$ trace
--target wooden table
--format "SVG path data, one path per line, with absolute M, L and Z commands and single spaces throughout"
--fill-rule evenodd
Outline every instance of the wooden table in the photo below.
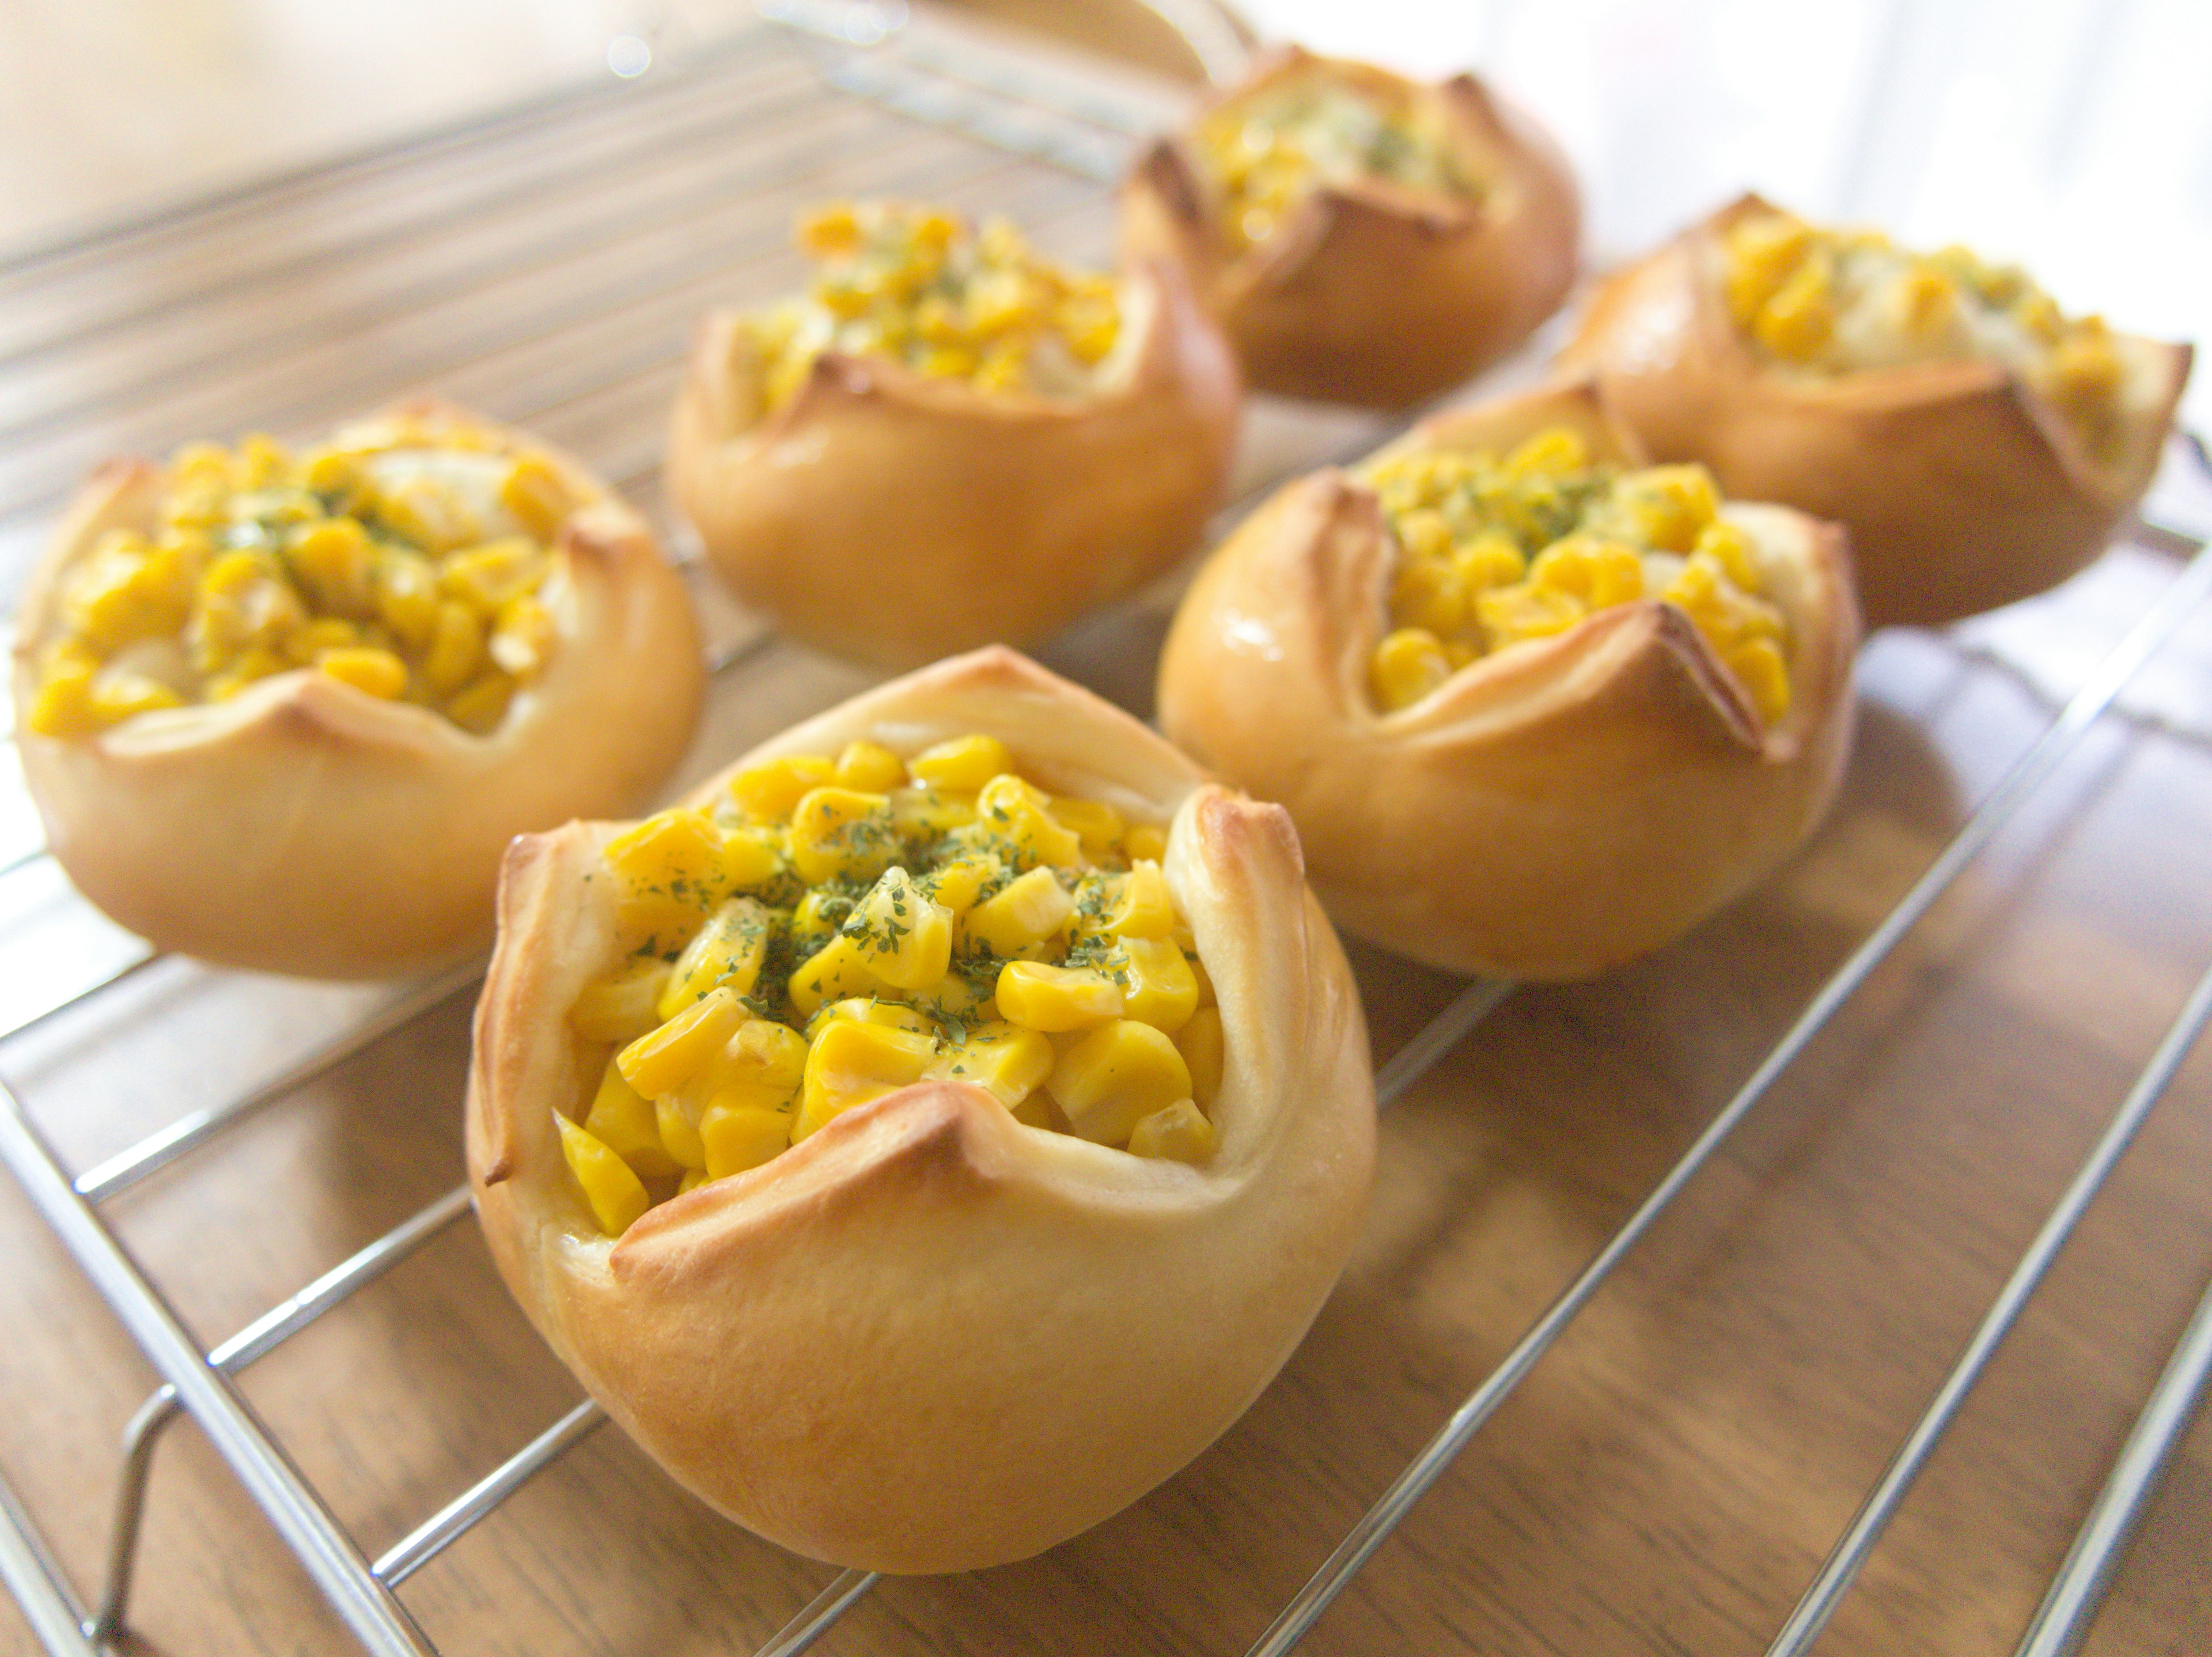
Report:
M 2212 954 L 2212 757 L 2200 739 L 2109 718 L 1850 1003 L 1317 1627 L 1315 1653 L 1759 1654 L 1923 1404 Z M 821 54 L 764 27 L 663 78 L 547 105 L 536 114 L 0 275 L 0 570 L 18 571 L 64 491 L 90 461 L 251 425 L 301 434 L 389 394 L 429 388 L 523 422 L 586 456 L 660 515 L 656 464 L 682 339 L 709 302 L 754 302 L 795 283 L 784 226 L 801 204 L 830 193 L 921 193 L 1022 219 L 1057 254 L 1102 259 L 1111 240 L 1108 192 L 1098 180 L 895 114 L 823 79 L 908 99 L 975 100 L 942 80 L 951 54 L 981 51 L 926 22 L 876 54 Z M 1365 1236 L 1341 1286 L 1300 1351 L 1251 1412 L 1188 1470 L 1131 1511 L 1034 1563 L 964 1577 L 886 1583 L 829 1636 L 822 1651 L 1236 1653 L 1244 1648 L 1429 1435 L 1583 1265 L 2049 721 L 2052 709 L 2011 668 L 1954 640 L 1915 632 L 1875 639 L 1863 656 L 1859 747 L 1832 819 L 1767 888 L 1661 955 L 1595 984 L 1518 990 L 1390 1110 Z M 2186 1066 L 1876 1550 L 1824 1652 L 2008 1653 L 2212 1270 L 2212 1059 Z M 467 996 L 459 994 L 108 1206 L 107 1215 L 196 1333 L 210 1343 L 447 1190 L 459 1179 Z M 246 1374 L 244 1392 L 372 1556 L 576 1402 L 568 1376 L 520 1317 L 465 1221 Z M 578 1447 L 427 1569 L 402 1596 L 450 1654 L 750 1652 L 831 1577 L 710 1516 L 611 1429 Z M 88 1167 L 191 1108 L 221 1103 L 372 1011 L 392 992 L 276 982 L 165 959 L 0 1045 L 0 1068 L 74 1169 Z M 0 1460 L 77 1582 L 94 1585 L 118 1432 L 155 1378 L 12 1187 L 0 1185 Z M 135 1602 L 131 1650 L 335 1654 L 354 1648 L 300 1570 L 203 1440 L 179 1430 L 161 1454 Z M 2212 1652 L 2212 1433 L 2200 1423 L 2151 1512 L 2088 1649 L 2106 1655 Z M 763 635 L 727 603 L 711 603 L 713 631 L 741 658 L 719 678 L 693 775 L 868 676 Z M 9 930 L 2 1025 L 137 956 L 37 862 L 0 878 Z M 1173 584 L 1060 640 L 1044 658 L 1142 710 Z M 1023 116 L 1079 163 L 1111 160 L 1116 125 L 1171 107 L 1167 95 L 1032 54 L 956 63 L 1028 68 L 1056 101 L 1085 92 L 1105 125 L 1077 132 L 1064 119 Z M 1255 405 L 1239 492 L 1377 436 L 1360 417 Z M 1379 1059 L 1446 1006 L 1462 986 L 1371 951 L 1355 951 Z M 3 1603 L 9 1648 L 34 1649 Z

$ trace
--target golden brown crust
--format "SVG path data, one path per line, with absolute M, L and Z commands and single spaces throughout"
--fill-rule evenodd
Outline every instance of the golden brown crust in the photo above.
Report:
M 1158 708 L 1170 738 L 1224 776 L 1288 807 L 1302 838 L 1314 886 L 1346 930 L 1451 971 L 1542 979 L 1586 977 L 1664 944 L 1757 881 L 1808 834 L 1831 801 L 1848 747 L 1856 621 L 1842 533 L 1778 508 L 1731 506 L 1727 514 L 1761 542 L 1793 548 L 1787 566 L 1769 561 L 1771 594 L 1791 624 L 1793 700 L 1788 715 L 1764 730 L 1737 684 L 1680 611 L 1652 600 L 1603 611 L 1565 633 L 1481 659 L 1419 703 L 1385 716 L 1367 692 L 1367 667 L 1382 633 L 1395 550 L 1372 491 L 1330 470 L 1291 484 L 1237 532 L 1205 567 L 1178 613 L 1161 663 Z M 1425 424 L 1402 445 L 1504 448 L 1547 425 L 1575 423 L 1612 458 L 1637 461 L 1632 442 L 1605 422 L 1587 381 L 1556 385 Z
M 1120 234 L 1126 253 L 1179 259 L 1206 307 L 1231 337 L 1253 387 L 1267 392 L 1382 406 L 1401 406 L 1458 382 L 1511 350 L 1560 305 L 1574 277 L 1579 229 L 1578 197 L 1565 159 L 1536 125 L 1467 74 L 1435 86 L 1419 86 L 1364 64 L 1316 57 L 1292 46 L 1271 54 L 1241 83 L 1217 95 L 1200 115 L 1296 78 L 1328 76 L 1412 95 L 1435 106 L 1459 155 L 1489 192 L 1480 205 L 1367 180 L 1316 190 L 1263 242 L 1238 252 L 1225 241 L 1210 190 L 1185 138 L 1162 139 L 1145 153 L 1121 188 Z
M 2191 347 L 2116 335 L 2126 357 L 2142 364 L 2146 393 L 2128 412 L 2119 460 L 2102 465 L 2087 454 L 2071 425 L 2039 393 L 1997 363 L 1970 361 L 1866 370 L 1817 381 L 1777 373 L 1763 364 L 1729 316 L 1719 283 L 1726 229 L 1745 214 L 1772 210 L 1747 195 L 1601 284 L 1561 362 L 1594 371 L 1606 403 L 1659 460 L 1705 461 L 1729 495 L 1786 504 L 1848 527 L 1863 606 L 1869 624 L 1935 624 L 1997 606 L 2053 586 L 2095 557 L 2148 488 L 2191 367 Z
M 551 1117 L 581 1086 L 564 1011 L 614 961 L 613 896 L 597 856 L 613 826 L 580 824 L 517 843 L 501 893 L 501 935 L 478 1017 L 468 1111 L 469 1161 L 479 1215 L 502 1274 L 538 1328 L 609 1412 L 680 1481 L 747 1527 L 808 1556 L 898 1573 L 972 1569 L 1031 1555 L 1105 1518 L 1173 1473 L 1226 1428 L 1279 1367 L 1323 1301 L 1352 1245 L 1372 1162 L 1372 1088 L 1358 999 L 1333 932 L 1304 887 L 1297 838 L 1282 810 L 1226 793 L 1136 722 L 1007 651 L 993 649 L 929 667 L 794 728 L 738 765 L 866 737 L 905 751 L 973 729 L 1000 734 L 1042 779 L 1172 819 L 1165 871 L 1219 996 L 1230 1055 L 1214 1159 L 1203 1168 L 1151 1161 L 1021 1124 L 983 1093 L 961 1083 L 920 1083 L 845 1113 L 773 1161 L 653 1208 L 617 1243 L 598 1234 L 566 1171 Z
M 162 947 L 228 965 L 328 978 L 384 977 L 451 956 L 487 937 L 501 850 L 519 832 L 640 807 L 684 753 L 704 687 L 698 637 L 687 593 L 640 519 L 573 460 L 553 454 L 582 505 L 559 533 L 556 570 L 542 593 L 559 633 L 552 660 L 489 736 L 474 737 L 426 708 L 373 698 L 319 672 L 295 671 L 259 681 L 230 701 L 149 714 L 82 740 L 19 734 L 25 771 L 54 854 L 85 896 L 119 923 Z M 61 576 L 111 527 L 152 527 L 160 501 L 161 470 L 135 460 L 96 471 L 59 528 L 28 588 L 15 655 L 16 705 L 28 706 L 36 653 L 56 627 Z M 463 411 L 419 402 L 391 413 L 467 423 L 508 445 L 526 441 Z
M 1138 333 L 1093 393 L 1070 401 L 986 392 L 962 382 L 929 379 L 889 361 L 826 352 L 792 401 L 758 419 L 760 366 L 733 313 L 715 314 L 702 326 L 675 410 L 670 460 L 671 484 L 717 570 L 744 600 L 809 643 L 882 667 L 905 667 L 993 641 L 1033 642 L 1145 583 L 1194 548 L 1220 493 L 1234 442 L 1241 393 L 1233 357 L 1171 265 L 1137 264 L 1121 279 L 1125 324 Z

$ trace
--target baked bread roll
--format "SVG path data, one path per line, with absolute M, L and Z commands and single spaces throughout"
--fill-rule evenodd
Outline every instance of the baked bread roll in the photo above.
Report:
M 1430 421 L 1353 472 L 1324 471 L 1289 484 L 1232 535 L 1202 570 L 1176 618 L 1161 664 L 1158 706 L 1169 737 L 1218 774 L 1291 809 L 1316 890 L 1346 930 L 1431 965 L 1458 972 L 1551 980 L 1590 976 L 1665 944 L 1764 876 L 1807 836 L 1832 801 L 1848 745 L 1856 624 L 1842 532 L 1784 508 L 1721 503 L 1700 467 L 1640 468 L 1632 440 L 1607 419 L 1589 382 L 1577 381 Z
M 1267 56 L 1244 81 L 1216 96 L 1181 133 L 1152 144 L 1122 186 L 1121 222 L 1124 255 L 1180 261 L 1204 304 L 1228 332 L 1254 387 L 1279 393 L 1387 407 L 1408 404 L 1459 382 L 1510 351 L 1561 304 L 1575 275 L 1579 227 L 1578 196 L 1564 158 L 1535 125 L 1468 74 L 1429 86 L 1361 64 L 1286 48 Z
M 1593 370 L 1607 406 L 1658 459 L 1703 462 L 1730 495 L 1786 503 L 1849 528 L 1863 607 L 1869 624 L 1936 624 L 2011 602 L 2055 585 L 2095 557 L 2149 486 L 2189 372 L 2192 348 L 2117 332 L 2095 317 L 2069 319 L 2017 268 L 1990 265 L 1961 247 L 1917 256 L 1875 233 L 1820 228 L 1747 195 L 1601 285 L 1562 362 Z
M 684 753 L 703 691 L 699 640 L 687 593 L 641 520 L 578 464 L 528 437 L 450 406 L 420 402 L 339 429 L 323 447 L 296 459 L 261 436 L 234 451 L 193 444 L 163 467 L 139 460 L 111 462 L 88 479 L 27 584 L 15 657 L 19 751 L 53 855 L 93 904 L 158 946 L 230 966 L 327 978 L 374 978 L 429 964 L 487 939 L 501 852 L 516 832 L 641 805 Z
M 681 1483 L 742 1525 L 803 1555 L 893 1573 L 975 1569 L 1030 1556 L 1106 1518 L 1174 1473 L 1233 1422 L 1287 1357 L 1328 1292 L 1352 1244 L 1373 1157 L 1373 1093 L 1360 1004 L 1338 943 L 1305 886 L 1288 816 L 1220 788 L 1137 722 L 1008 650 L 941 662 L 806 722 L 749 755 L 681 807 L 635 826 L 580 823 L 515 842 L 501 888 L 500 937 L 477 1015 L 466 1124 L 477 1209 L 501 1273 L 538 1330 L 612 1416 Z
M 801 226 L 801 242 L 823 265 L 809 294 L 763 314 L 710 316 L 696 344 L 674 415 L 669 478 L 714 565 L 739 596 L 804 643 L 875 665 L 902 669 L 990 642 L 1030 643 L 1139 587 L 1194 549 L 1226 478 L 1241 396 L 1233 358 L 1171 263 L 1135 261 L 1117 277 L 1065 271 L 1034 255 L 1010 224 L 995 221 L 974 235 L 948 213 L 878 204 L 824 208 Z

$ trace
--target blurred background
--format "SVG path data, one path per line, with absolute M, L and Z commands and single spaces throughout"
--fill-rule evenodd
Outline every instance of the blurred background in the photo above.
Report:
M 2212 54 L 2212 7 L 2201 0 L 1244 0 L 1240 9 L 1259 32 L 1431 75 L 1474 65 L 1547 121 L 1578 163 L 1589 195 L 1593 259 L 1622 258 L 1747 186 L 1813 214 L 1877 222 L 1915 243 L 1960 241 L 2026 263 L 2069 308 L 2099 311 L 2127 329 L 2190 339 L 2212 335 L 2212 112 L 2199 82 Z M 51 242 L 79 228 L 442 124 L 590 76 L 647 76 L 752 15 L 750 0 L 11 0 L 9 50 L 0 57 L 0 251 Z M 1140 0 L 993 0 L 985 7 L 1162 67 L 1173 61 Z M 2185 412 L 2199 429 L 2212 423 L 2212 375 L 2200 375 Z M 1151 10 L 1176 16 L 1204 0 L 1152 0 Z

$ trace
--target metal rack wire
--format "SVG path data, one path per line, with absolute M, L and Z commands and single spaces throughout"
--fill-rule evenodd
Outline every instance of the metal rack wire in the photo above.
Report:
M 395 1590 L 603 1422 L 596 1404 L 580 1403 L 372 1560 L 364 1554 L 234 1385 L 241 1373 L 443 1234 L 467 1209 L 465 1187 L 449 1191 L 214 1346 L 203 1349 L 101 1214 L 101 1205 L 475 984 L 473 965 L 409 988 L 259 1084 L 72 1175 L 9 1087 L 0 1087 L 0 1159 L 161 1378 L 125 1430 L 103 1584 L 94 1602 L 81 1597 L 14 1490 L 0 1480 L 0 1574 L 50 1654 L 82 1657 L 112 1651 L 128 1609 L 148 1478 L 166 1426 L 190 1415 L 368 1652 L 420 1656 L 435 1651 Z M 2155 526 L 2168 543 L 2198 548 L 2182 573 L 1979 806 L 1932 866 L 1839 968 L 1633 1214 L 1407 1466 L 1251 1647 L 1251 1657 L 1276 1657 L 1296 1646 L 1790 1067 L 2105 714 L 2124 685 L 2212 594 L 2212 556 L 2197 527 Z M 742 34 L 641 95 L 661 100 L 660 153 L 672 125 L 704 153 L 720 131 L 712 106 L 737 80 L 755 97 L 798 111 L 811 73 L 851 95 L 1091 181 L 1111 176 L 1147 115 L 1141 107 L 1060 88 L 1016 56 L 929 35 L 902 41 L 904 10 L 776 0 L 764 9 L 777 24 L 835 43 L 808 56 L 781 33 Z M 1771 1648 L 1771 1657 L 1808 1650 L 2015 1318 L 2212 1016 L 2212 971 L 2208 971 L 1933 1398 Z M 568 338 L 606 314 L 688 314 L 701 278 L 738 259 L 766 259 L 770 230 L 750 222 L 667 262 L 509 320 L 501 336 L 471 346 L 515 418 L 550 417 L 608 395 L 659 393 L 672 360 L 665 335 L 598 352 L 577 366 L 501 360 L 503 350 Z M 2212 1373 L 2212 1292 L 2208 1292 L 2018 1651 L 2045 1657 L 2076 1648 L 2148 1492 Z M 528 197 L 527 149 L 554 129 L 599 119 L 605 99 L 567 96 L 416 143 L 405 155 L 464 153 L 495 162 L 494 187 L 430 209 L 425 236 Z M 0 287 L 23 283 L 100 249 L 268 209 L 285 194 L 343 180 L 372 196 L 397 152 L 385 152 L 0 265 Z M 1389 1106 L 1512 993 L 1504 983 L 1471 984 L 1381 1069 L 1377 1100 Z M 760 1657 L 790 1657 L 808 1648 L 876 1587 L 875 1574 L 846 1570 L 763 1648 Z M 211 273 L 201 294 L 234 295 L 283 270 L 343 262 L 374 229 Z M 379 297 L 346 326 L 499 285 L 519 268 L 508 260 L 424 277 L 416 295 Z M 908 168 L 872 161 L 877 187 L 954 191 L 997 181 L 984 150 Z M 0 547 L 21 541 L 54 503 L 35 473 L 0 467 Z M 0 1033 L 3 1041 L 128 981 L 161 958 L 140 953 Z M 161 307 L 125 303 L 78 330 L 79 340 L 145 324 Z M 710 663 L 725 669 L 762 644 L 759 627 L 738 618 Z M 684 212 L 729 189 L 729 174 L 713 171 L 655 212 Z M 594 244 L 583 229 L 520 256 L 536 271 Z M 94 399 L 71 412 L 106 442 L 130 417 Z M 648 490 L 653 466 L 648 450 L 613 468 L 633 493 Z M 820 191 L 836 165 L 820 161 L 779 183 Z M 59 335 L 0 346 L 0 361 L 32 360 Z M 42 856 L 26 845 L 0 850 L 0 879 Z M 334 399 L 295 396 L 284 412 L 307 421 Z M 1032 220 L 1096 196 L 1042 194 Z M 185 355 L 155 384 L 188 385 L 198 359 Z M 774 169 L 750 153 L 732 165 L 757 183 Z

